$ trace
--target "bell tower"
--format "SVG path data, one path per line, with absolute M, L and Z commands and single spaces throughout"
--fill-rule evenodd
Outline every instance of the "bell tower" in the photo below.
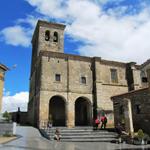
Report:
M 39 52 L 42 51 L 47 51 L 58 52 L 63 53 L 64 51 L 64 33 L 65 25 L 61 24 L 60 24 L 49 22 L 39 20 L 38 22 L 32 39 L 32 43 L 33 53 L 35 53 L 34 57 L 35 56 L 38 56 Z

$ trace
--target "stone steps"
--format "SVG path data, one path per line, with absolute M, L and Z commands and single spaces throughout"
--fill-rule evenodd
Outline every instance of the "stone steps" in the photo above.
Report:
M 94 132 L 93 134 L 93 132 L 85 133 L 62 133 L 61 131 L 61 135 L 66 136 L 79 136 L 77 135 L 84 136 L 84 135 L 87 136 L 93 135 L 98 136 L 114 136 L 115 134 L 116 133 L 103 133 L 103 134 L 98 132 Z M 47 132 L 47 134 L 52 135 L 54 135 L 54 132 L 49 132 L 51 133 Z M 116 134 L 116 135 L 117 135 L 118 134 Z
M 80 139 L 85 138 L 83 139 L 93 138 L 98 139 L 99 138 L 103 139 L 101 138 L 107 138 L 105 139 L 110 138 L 115 138 L 115 136 L 97 136 L 93 135 L 85 136 L 86 135 L 82 136 L 78 135 L 79 136 L 63 136 L 62 134 L 62 139 Z
M 64 142 L 110 142 L 114 140 L 114 138 L 104 139 L 106 138 L 100 139 L 93 139 L 89 138 L 91 139 L 62 139 L 59 141 Z
M 93 130 L 93 128 L 91 127 L 78 127 L 72 128 L 60 127 L 53 127 L 50 129 L 45 129 L 45 134 L 46 132 L 47 138 L 48 136 L 50 140 L 53 140 L 54 139 L 54 135 L 56 128 L 58 128 L 60 131 L 62 138 L 61 136 L 61 141 L 64 142 L 109 142 L 116 139 L 117 135 L 115 132 L 111 132 L 113 131 L 112 129 L 104 130 Z

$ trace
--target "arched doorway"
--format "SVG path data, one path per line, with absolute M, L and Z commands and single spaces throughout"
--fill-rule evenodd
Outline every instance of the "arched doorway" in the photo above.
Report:
M 52 122 L 53 126 L 65 126 L 66 124 L 66 119 L 65 104 L 65 100 L 60 96 L 55 96 L 51 98 L 49 104 L 49 119 L 53 121 Z
M 75 126 L 86 126 L 91 125 L 92 120 L 90 119 L 92 119 L 91 102 L 88 100 L 84 98 L 81 97 L 79 98 L 75 101 Z

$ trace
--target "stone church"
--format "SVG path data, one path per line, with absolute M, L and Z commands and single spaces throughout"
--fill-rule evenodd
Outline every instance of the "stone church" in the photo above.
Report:
M 102 115 L 106 114 L 108 121 L 108 126 L 112 127 L 114 122 L 113 111 L 113 104 L 110 98 L 114 95 L 116 95 L 141 88 L 140 66 L 133 62 L 126 63 L 108 60 L 105 60 L 99 57 L 88 57 L 69 54 L 64 54 L 64 35 L 65 25 L 61 24 L 43 21 L 38 21 L 32 40 L 32 60 L 31 64 L 30 85 L 30 91 L 28 107 L 28 117 L 30 124 L 39 127 L 51 120 L 53 126 L 65 126 L 69 127 L 80 126 L 91 126 L 94 118 L 99 117 Z

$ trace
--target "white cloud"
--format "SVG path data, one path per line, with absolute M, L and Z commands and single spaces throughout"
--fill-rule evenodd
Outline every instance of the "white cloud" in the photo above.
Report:
M 143 7 L 138 14 L 133 13 L 126 15 L 122 15 L 128 10 L 128 6 L 119 6 L 118 4 L 116 8 L 111 8 L 106 12 L 102 10 L 102 6 L 108 2 L 112 2 L 112 0 L 68 0 L 64 4 L 62 0 L 27 0 L 32 6 L 36 7 L 36 11 L 51 18 L 60 19 L 66 22 L 67 26 L 66 33 L 71 37 L 76 40 L 80 40 L 86 44 L 82 46 L 76 50 L 82 55 L 93 56 L 99 56 L 107 59 L 123 61 L 135 61 L 141 63 L 150 57 L 150 41 L 149 43 L 150 35 L 150 20 L 149 22 L 150 14 L 150 10 L 149 6 L 144 5 L 144 3 L 140 3 L 141 7 Z M 113 0 L 116 3 L 123 1 L 121 0 Z
M 35 17 L 31 15 L 26 16 L 28 17 L 22 19 L 22 18 L 17 20 L 16 23 L 19 25 L 24 25 L 24 24 L 29 26 L 28 31 L 30 31 L 31 35 L 33 31 L 39 18 Z M 43 17 L 42 19 L 47 19 Z
M 64 4 L 64 0 L 25 0 L 33 6 L 36 7 L 36 11 L 41 13 L 47 16 L 53 16 L 59 18 L 64 17 L 65 13 L 65 10 L 63 6 L 62 8 L 62 4 Z
M 23 111 L 27 111 L 27 106 L 29 94 L 28 92 L 18 92 L 20 93 L 16 93 L 16 94 L 11 96 L 9 95 L 5 95 L 3 96 L 2 105 L 2 112 L 8 111 L 9 112 L 13 112 L 18 110 L 18 107 L 20 107 L 20 110 Z
M 150 7 L 143 2 L 139 2 L 140 8 L 138 15 L 135 13 L 137 9 L 135 5 L 119 5 L 119 3 L 124 0 L 65 0 L 24 0 L 26 1 L 35 8 L 36 13 L 44 16 L 42 18 L 49 20 L 54 19 L 63 21 L 67 26 L 66 31 L 67 35 L 76 41 L 78 40 L 84 43 L 84 44 L 76 50 L 82 55 L 93 56 L 99 56 L 105 59 L 117 60 L 122 61 L 133 61 L 141 63 L 150 57 L 150 41 L 149 43 L 150 35 Z M 2 30 L 1 33 L 7 44 L 26 46 L 30 45 L 31 36 L 38 18 L 29 14 L 26 18 L 22 19 L 18 19 L 16 22 L 17 25 L 13 27 L 9 27 Z M 103 10 L 103 5 L 113 1 L 116 5 L 117 3 L 116 7 L 108 8 L 107 12 Z M 133 11 L 132 13 L 125 14 L 129 9 Z M 27 28 L 24 27 L 25 23 L 29 27 Z
M 139 63 L 143 63 L 146 59 L 150 58 L 150 41 L 149 43 L 150 35 L 150 6 L 140 2 L 141 9 L 136 15 L 136 10 L 135 6 L 121 6 L 117 5 L 116 7 L 107 9 L 107 12 L 102 9 L 103 5 L 109 2 L 113 2 L 117 4 L 124 0 L 59 0 L 26 0 L 29 4 L 35 7 L 35 11 L 44 16 L 41 18 L 49 20 L 54 19 L 63 21 L 67 26 L 66 31 L 67 35 L 76 41 L 79 40 L 85 44 L 81 46 L 76 50 L 82 55 L 91 56 L 98 56 L 106 59 L 124 61 L 134 61 Z M 16 46 L 22 46 L 26 47 L 30 45 L 31 36 L 38 18 L 31 15 L 27 15 L 27 17 L 22 19 L 18 19 L 15 26 L 9 27 L 4 28 L 0 33 L 6 43 Z M 23 110 L 27 109 L 28 96 L 28 92 L 23 92 L 17 93 L 12 96 L 8 95 L 11 93 L 5 91 L 5 95 L 3 99 L 3 111 L 16 111 L 19 106 Z M 134 13 L 123 14 L 129 10 L 128 9 L 132 10 Z M 133 8 L 133 9 L 128 8 L 130 7 Z
M 30 38 L 31 34 L 28 29 L 25 28 L 21 26 L 17 25 L 16 26 L 8 27 L 4 28 L 0 33 L 1 34 L 4 41 L 8 44 L 9 44 L 16 46 L 20 46 L 18 45 L 25 47 L 29 46 L 30 44 Z
M 114 3 L 119 3 L 125 0 L 90 0 L 98 4 L 105 4 L 109 2 Z
M 114 16 L 111 16 L 103 15 L 92 23 L 87 25 L 87 23 L 83 22 L 77 22 L 75 21 L 68 29 L 68 33 L 72 35 L 72 37 L 77 38 L 78 38 L 88 44 L 86 44 L 78 49 L 78 51 L 83 55 L 94 56 L 100 56 L 106 59 L 112 59 L 124 61 L 135 61 L 141 63 L 150 57 L 150 51 L 149 53 L 150 45 L 149 41 L 150 35 L 150 22 L 148 19 L 149 17 L 148 13 L 143 12 L 138 15 L 134 16 L 124 17 L 119 19 Z M 145 17 L 140 17 L 143 15 Z M 139 56 L 140 53 L 140 58 Z

